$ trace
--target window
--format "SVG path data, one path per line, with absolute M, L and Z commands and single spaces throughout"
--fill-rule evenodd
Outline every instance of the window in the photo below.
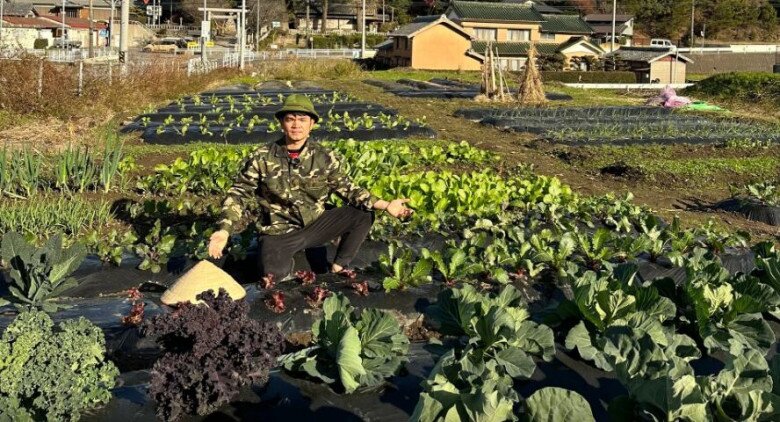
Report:
M 555 39 L 555 34 L 553 33 L 541 33 L 540 36 L 540 41 L 554 41 Z
M 475 35 L 478 40 L 491 41 L 497 41 L 497 30 L 495 29 L 479 28 L 475 28 Z
M 513 71 L 517 72 L 522 70 L 525 65 L 527 58 L 511 58 L 509 59 L 500 59 L 501 65 L 504 70 L 509 71 Z
M 509 29 L 508 32 L 508 41 L 530 41 L 531 30 L 527 30 Z

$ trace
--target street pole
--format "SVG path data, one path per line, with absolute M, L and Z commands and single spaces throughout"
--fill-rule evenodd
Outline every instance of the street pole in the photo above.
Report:
M 62 45 L 61 45 L 64 50 L 65 46 L 65 43 L 67 39 L 66 35 L 65 22 L 65 8 L 66 0 L 63 0 L 62 4 L 61 17 L 61 24 L 62 22 L 61 28 L 62 34 L 61 39 Z
M 120 54 L 120 62 L 122 66 L 120 74 L 124 75 L 125 63 L 129 61 L 128 55 L 129 21 L 129 16 L 130 0 L 122 0 L 120 12 L 120 17 L 121 21 L 120 26 L 120 38 L 119 42 Z
M 610 48 L 610 53 L 613 53 L 615 49 L 615 43 L 616 21 L 616 0 L 613 0 L 612 17 L 611 41 Z
M 115 0 L 110 0 L 111 2 L 111 10 L 109 27 L 109 31 L 108 46 L 110 47 L 114 47 L 113 38 L 115 31 L 114 27 L 115 9 Z
M 690 48 L 693 49 L 694 47 L 694 20 L 695 4 L 695 0 L 691 0 L 691 22 L 690 43 Z
M 385 0 L 382 0 L 382 22 L 384 25 L 385 21 Z
M 201 27 L 201 61 L 205 63 L 206 59 L 206 38 L 204 28 L 205 23 L 207 20 L 207 0 L 203 0 L 203 13 L 204 13 L 202 22 Z
M 5 0 L 0 0 L 0 52 L 2 52 L 3 46 L 3 35 L 2 37 L 3 29 L 3 22 L 4 4 Z
M 362 0 L 362 14 L 361 18 L 362 22 L 361 43 L 361 59 L 365 59 L 366 51 L 366 0 Z
M 256 10 L 255 41 L 256 46 L 255 49 L 256 52 L 259 51 L 260 25 L 260 4 L 259 0 L 256 0 L 255 5 L 257 10 Z
M 93 13 L 93 0 L 89 0 L 89 38 L 88 57 L 90 58 L 94 57 L 94 52 L 93 48 L 94 40 L 94 36 Z
M 242 0 L 241 12 L 239 16 L 240 24 L 239 43 L 240 41 L 239 52 L 239 69 L 242 70 L 244 69 L 244 57 L 245 39 L 246 33 L 245 29 L 246 23 L 246 0 Z
M 613 0 L 612 17 L 612 27 L 611 31 L 610 50 L 613 67 L 613 71 L 617 70 L 616 69 L 616 61 L 614 56 L 615 44 L 616 20 L 616 0 Z

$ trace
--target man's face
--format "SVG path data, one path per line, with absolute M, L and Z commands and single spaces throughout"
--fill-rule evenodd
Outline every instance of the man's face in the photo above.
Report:
M 281 123 L 282 129 L 288 141 L 297 142 L 302 141 L 308 138 L 315 121 L 309 115 L 302 113 L 288 113 L 283 116 Z

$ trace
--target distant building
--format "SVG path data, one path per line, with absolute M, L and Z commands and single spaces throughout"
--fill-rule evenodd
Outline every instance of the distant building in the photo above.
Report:
M 483 62 L 487 44 L 491 43 L 498 55 L 502 66 L 509 70 L 520 70 L 525 64 L 530 43 L 535 43 L 539 53 L 549 55 L 561 53 L 564 57 L 566 69 L 574 57 L 599 57 L 605 52 L 588 39 L 593 32 L 592 28 L 578 16 L 555 13 L 540 13 L 539 8 L 549 11 L 557 11 L 532 1 L 505 3 L 461 1 L 453 1 L 443 16 L 419 17 L 412 22 L 399 28 L 390 34 L 391 40 L 380 45 L 376 59 L 390 66 L 407 66 L 418 69 L 478 70 Z
M 3 18 L 2 39 L 3 47 L 11 49 L 30 49 L 34 48 L 36 39 L 46 39 L 49 46 L 53 44 L 53 41 L 59 32 L 61 27 L 51 20 L 35 17 L 6 16 L 4 12 Z
M 593 29 L 593 40 L 601 45 L 607 52 L 611 45 L 612 19 L 612 14 L 591 14 L 584 17 L 584 21 L 588 23 Z M 634 45 L 634 17 L 630 15 L 621 15 L 616 15 L 615 22 L 615 40 L 616 48 L 623 46 L 630 46 Z
M 339 3 L 332 0 L 328 3 L 327 26 L 327 31 L 338 32 L 353 32 L 358 30 L 359 26 L 358 20 L 362 18 L 360 6 L 361 2 L 355 2 Z M 309 24 L 308 29 L 314 32 L 321 32 L 323 28 L 323 16 L 321 3 L 311 3 L 309 7 L 308 16 L 308 22 L 305 3 L 301 3 L 296 8 L 294 12 L 295 21 L 293 27 L 299 30 L 305 30 Z M 377 32 L 379 27 L 383 21 L 390 22 L 390 15 L 383 16 L 377 5 L 376 0 L 366 0 L 366 30 L 372 32 Z
M 614 57 L 615 59 L 625 63 L 637 74 L 637 79 L 639 83 L 658 83 L 662 84 L 675 83 L 684 83 L 686 79 L 687 64 L 694 62 L 691 59 L 674 51 L 662 49 L 646 47 L 622 47 L 612 53 L 607 53 L 606 57 Z

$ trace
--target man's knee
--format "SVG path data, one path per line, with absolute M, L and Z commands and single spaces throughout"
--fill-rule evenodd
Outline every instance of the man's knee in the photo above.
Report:
M 350 207 L 354 210 L 353 212 L 355 224 L 361 226 L 370 226 L 373 224 L 375 217 L 373 210 L 369 211 L 364 210 L 354 207 Z

